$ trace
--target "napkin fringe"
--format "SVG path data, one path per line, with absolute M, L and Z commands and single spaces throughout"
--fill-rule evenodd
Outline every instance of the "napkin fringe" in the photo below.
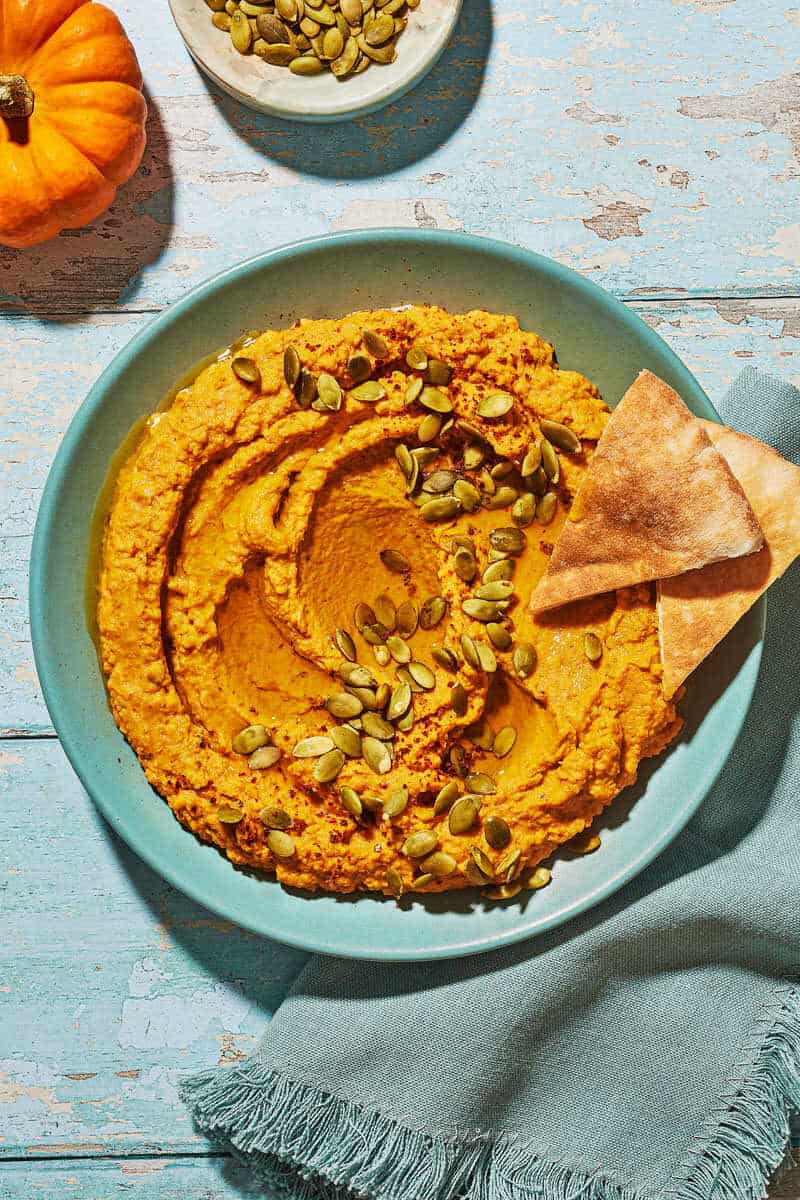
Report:
M 683 1200 L 757 1200 L 765 1195 L 770 1177 L 783 1160 L 790 1141 L 790 1113 L 800 1110 L 800 987 L 791 985 L 781 992 L 776 1005 L 768 1019 L 768 1029 L 750 1049 L 748 1061 L 742 1065 L 741 1076 L 733 1081 L 730 1094 L 714 1114 L 716 1127 L 709 1137 L 698 1139 L 690 1154 L 690 1165 L 683 1185 L 673 1194 Z
M 208 1071 L 181 1081 L 181 1094 L 200 1126 L 256 1172 L 282 1200 L 342 1200 L 342 1191 L 379 1200 L 531 1200 L 639 1200 L 636 1190 L 618 1181 L 562 1163 L 544 1161 L 535 1148 L 515 1138 L 428 1132 L 405 1126 L 392 1117 L 276 1073 L 257 1055 L 234 1067 Z M 800 988 L 782 993 L 765 1033 L 750 1049 L 749 1059 L 715 1114 L 714 1125 L 696 1140 L 683 1180 L 667 1193 L 675 1200 L 756 1200 L 764 1195 L 769 1177 L 780 1163 L 789 1140 L 789 1111 L 800 1108 Z

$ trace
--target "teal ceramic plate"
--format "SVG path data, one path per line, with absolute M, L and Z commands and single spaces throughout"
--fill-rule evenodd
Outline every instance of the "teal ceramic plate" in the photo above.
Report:
M 489 905 L 474 892 L 414 901 L 404 910 L 381 898 L 303 897 L 237 870 L 213 848 L 203 846 L 181 827 L 152 789 L 110 715 L 93 643 L 87 631 L 84 590 L 94 506 L 115 452 L 136 420 L 149 412 L 196 363 L 249 328 L 283 327 L 299 317 L 338 316 L 354 309 L 414 302 L 436 303 L 456 312 L 478 307 L 516 315 L 524 327 L 537 331 L 556 345 L 560 366 L 580 370 L 598 384 L 606 400 L 613 405 L 643 367 L 673 384 L 697 414 L 716 420 L 716 414 L 695 379 L 654 332 L 632 312 L 578 274 L 532 253 L 480 238 L 435 231 L 385 229 L 337 235 L 271 251 L 217 276 L 165 311 L 120 352 L 90 392 L 63 439 L 43 495 L 32 547 L 30 608 L 36 664 L 51 717 L 76 773 L 113 828 L 164 878 L 222 916 L 252 930 L 310 950 L 371 959 L 434 959 L 484 951 L 555 927 L 603 900 L 644 868 L 682 828 L 714 782 L 743 724 L 754 686 L 761 649 L 764 604 L 754 608 L 696 674 L 683 707 L 687 730 L 665 753 L 644 768 L 640 782 L 617 800 L 600 822 L 603 847 L 591 857 L 556 862 L 552 886 L 510 903 Z

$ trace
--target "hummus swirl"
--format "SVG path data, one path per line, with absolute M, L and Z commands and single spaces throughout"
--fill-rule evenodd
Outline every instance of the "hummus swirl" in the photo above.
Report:
M 517 859 L 512 875 L 536 865 L 584 828 L 634 778 L 641 758 L 658 753 L 681 728 L 674 704 L 663 697 L 654 597 L 649 586 L 598 597 L 533 618 L 527 606 L 609 411 L 585 377 L 556 367 L 552 347 L 504 315 L 413 307 L 301 322 L 292 329 L 258 334 L 235 352 L 257 368 L 253 379 L 239 377 L 230 353 L 210 365 L 152 420 L 118 478 L 104 536 L 98 606 L 101 655 L 113 714 L 152 783 L 182 824 L 237 863 L 274 872 L 284 884 L 313 890 L 436 891 L 495 880 L 485 872 Z M 413 684 L 413 711 L 383 738 L 390 764 L 382 774 L 363 757 L 345 755 L 329 780 L 320 782 L 320 757 L 295 757 L 297 744 L 346 723 L 325 707 L 331 694 L 351 694 L 340 672 L 349 670 L 335 631 L 345 630 L 383 698 L 404 680 Z M 514 529 L 521 523 L 509 601 L 501 600 L 491 631 L 461 606 L 480 589 L 486 568 L 502 556 L 489 539 L 493 529 Z M 397 458 L 420 447 L 419 432 L 426 410 L 414 394 L 433 360 L 453 373 L 436 391 L 451 402 L 455 424 L 443 413 L 411 494 Z M 376 632 L 398 655 L 362 637 L 353 613 L 380 598 L 380 611 L 441 597 L 439 623 L 401 637 L 386 626 Z M 558 478 L 519 475 L 526 453 L 541 443 L 541 421 L 565 424 L 580 441 L 580 450 L 558 452 Z M 342 387 L 339 407 L 302 407 L 285 377 L 284 352 L 291 346 L 313 381 L 330 375 Z M 477 488 L 481 506 L 432 521 L 422 507 L 448 479 L 447 471 Z M 463 833 L 435 797 L 450 782 L 474 799 L 474 821 Z M 267 768 L 233 746 L 242 730 L 254 725 L 272 747 Z M 531 507 L 545 485 L 555 498 L 555 515 L 531 519 Z M 436 857 L 409 855 L 408 837 L 425 830 Z M 360 391 L 353 373 L 366 357 L 375 388 Z M 498 392 L 514 401 L 501 416 L 481 416 Z M 351 718 L 356 739 L 368 737 L 369 707 Z M 480 670 L 464 659 L 470 638 L 483 646 Z M 428 368 L 407 365 L 412 346 L 428 355 Z M 403 556 L 409 570 L 389 570 L 384 551 Z M 405 654 L 423 667 L 424 688 L 409 674 Z M 391 818 L 381 810 L 394 792 L 403 797 Z M 475 578 L 465 582 L 464 557 L 475 560 Z M 509 505 L 535 489 L 525 512 Z M 484 875 L 474 865 L 472 846 L 483 854 Z M 447 670 L 439 647 L 454 655 Z

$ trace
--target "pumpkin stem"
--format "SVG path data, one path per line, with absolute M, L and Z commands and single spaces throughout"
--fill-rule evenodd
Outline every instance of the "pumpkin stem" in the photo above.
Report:
M 6 75 L 0 74 L 0 117 L 8 119 L 30 118 L 34 110 L 34 94 L 26 79 L 20 75 Z

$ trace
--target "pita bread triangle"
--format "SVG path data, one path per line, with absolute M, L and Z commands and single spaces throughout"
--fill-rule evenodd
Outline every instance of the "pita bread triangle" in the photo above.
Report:
M 716 448 L 723 454 L 743 488 L 765 533 L 765 545 L 760 551 L 746 557 L 722 561 L 658 583 L 658 609 L 663 669 L 663 690 L 670 697 L 772 583 L 781 576 L 800 552 L 800 468 L 782 458 L 774 449 L 741 433 L 700 421 Z
M 642 372 L 612 413 L 576 495 L 545 572 L 530 600 L 533 611 L 540 611 L 591 595 L 656 579 L 674 576 L 717 560 L 751 554 L 763 545 L 763 534 L 744 492 L 721 453 L 714 447 L 706 431 L 673 389 L 649 372 Z

